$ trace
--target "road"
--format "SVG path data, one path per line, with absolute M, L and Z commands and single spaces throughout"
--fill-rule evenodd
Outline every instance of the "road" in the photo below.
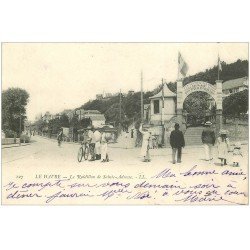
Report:
M 44 167 L 64 169 L 66 168 L 93 167 L 107 167 L 123 168 L 133 167 L 137 168 L 141 166 L 154 166 L 163 167 L 167 165 L 172 166 L 171 161 L 171 148 L 155 149 L 150 150 L 152 161 L 149 163 L 142 162 L 140 156 L 140 149 L 132 147 L 131 144 L 125 143 L 109 144 L 109 149 L 110 163 L 102 163 L 98 161 L 93 162 L 85 161 L 78 163 L 77 158 L 77 153 L 79 148 L 79 144 L 73 143 L 63 143 L 59 148 L 56 141 L 52 139 L 43 138 L 38 136 L 34 136 L 30 144 L 24 145 L 20 147 L 8 147 L 2 149 L 2 162 L 4 167 L 8 168 L 13 167 L 22 168 L 39 168 Z M 198 164 L 205 167 L 208 163 L 204 159 L 204 154 L 202 146 L 192 146 L 184 148 L 183 153 L 183 162 L 177 166 L 191 166 L 194 164 Z M 247 163 L 248 157 L 248 146 L 243 144 L 242 149 L 244 157 L 242 160 L 242 164 Z M 217 152 L 216 147 L 214 147 L 214 158 L 215 160 L 212 164 L 219 166 L 219 161 L 216 156 Z
M 4 199 L 3 202 L 7 204 L 15 204 L 16 200 L 12 199 L 6 200 L 7 195 L 13 191 L 6 189 L 14 183 L 22 187 L 26 183 L 34 183 L 43 181 L 64 180 L 76 181 L 81 183 L 94 185 L 97 183 L 118 181 L 123 182 L 129 182 L 131 186 L 146 181 L 165 184 L 190 186 L 210 183 L 210 187 L 213 182 L 222 186 L 220 192 L 225 192 L 227 183 L 238 185 L 237 190 L 246 192 L 247 188 L 246 181 L 242 182 L 241 176 L 231 176 L 223 177 L 217 173 L 227 170 L 239 172 L 243 171 L 246 175 L 248 171 L 248 156 L 247 145 L 243 145 L 243 157 L 240 168 L 234 168 L 230 165 L 221 168 L 216 155 L 216 148 L 214 148 L 214 161 L 210 164 L 203 159 L 204 157 L 203 147 L 185 147 L 183 151 L 182 163 L 173 165 L 171 162 L 171 149 L 167 148 L 150 150 L 151 157 L 152 161 L 148 163 L 142 162 L 140 156 L 140 148 L 133 148 L 130 143 L 125 142 L 121 142 L 114 144 L 109 144 L 109 150 L 110 162 L 107 163 L 84 161 L 80 163 L 77 160 L 77 153 L 79 148 L 79 144 L 69 143 L 64 143 L 58 148 L 57 141 L 36 136 L 30 144 L 25 145 L 18 147 L 8 147 L 2 148 L 2 184 L 5 189 L 3 195 Z M 150 195 L 156 195 L 150 200 L 143 200 L 142 202 L 161 204 L 174 202 L 174 196 L 170 195 L 168 200 L 162 198 L 161 189 L 153 191 Z M 210 173 L 214 171 L 218 172 L 211 177 L 210 174 L 187 178 L 183 176 L 183 172 L 190 171 L 202 171 Z M 79 204 L 86 202 L 90 204 L 103 204 L 103 199 L 90 198 L 85 201 L 84 199 L 75 199 L 70 203 Z M 18 200 L 19 204 L 40 204 L 45 199 L 37 201 L 33 199 L 26 198 Z M 235 200 L 242 204 L 247 202 L 246 198 L 236 194 L 236 196 L 229 198 L 235 202 Z M 156 180 L 151 178 L 167 170 L 168 175 Z M 105 204 L 116 204 L 120 194 L 114 197 L 114 199 L 107 200 Z M 67 198 L 64 200 L 57 200 L 58 204 L 67 204 L 71 202 Z M 43 198 L 50 194 L 54 189 L 46 189 L 43 194 Z M 122 196 L 121 201 L 119 198 L 119 204 L 128 204 L 128 200 Z M 131 201 L 131 204 L 140 204 L 136 199 Z M 143 192 L 147 189 L 139 188 L 137 192 Z M 118 185 L 116 192 L 121 192 Z M 86 192 L 93 192 L 89 188 Z M 67 193 L 69 190 L 62 189 Z M 28 191 L 21 190 L 23 193 Z

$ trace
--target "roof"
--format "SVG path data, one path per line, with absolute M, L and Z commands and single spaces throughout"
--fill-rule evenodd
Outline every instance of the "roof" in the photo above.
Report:
M 246 77 L 241 77 L 243 78 L 239 78 L 226 81 L 222 84 L 222 89 L 225 90 L 231 89 L 244 86 L 248 86 L 248 78 Z
M 101 114 L 100 111 L 96 110 L 85 110 L 84 109 L 83 114 Z
M 165 83 L 164 86 L 164 97 L 176 97 L 176 93 L 172 92 Z M 148 97 L 151 99 L 162 98 L 162 89 L 160 92 L 155 95 L 151 97 Z
M 91 115 L 93 114 L 89 115 L 91 116 L 85 115 L 85 118 L 91 118 L 92 121 L 103 121 L 104 120 L 105 122 L 105 116 L 102 114 Z

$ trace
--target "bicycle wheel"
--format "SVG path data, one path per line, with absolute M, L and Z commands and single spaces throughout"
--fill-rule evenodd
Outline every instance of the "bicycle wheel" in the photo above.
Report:
M 78 162 L 81 162 L 83 157 L 84 152 L 83 154 L 83 149 L 81 146 L 78 151 L 78 157 L 77 155 Z
M 85 161 L 86 160 L 88 160 L 89 152 L 89 147 L 85 147 L 85 149 L 83 153 Z

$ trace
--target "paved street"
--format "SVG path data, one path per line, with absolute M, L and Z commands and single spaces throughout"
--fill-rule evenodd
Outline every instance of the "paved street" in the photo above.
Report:
M 211 192 L 215 192 L 212 187 L 214 183 L 221 185 L 220 192 L 226 192 L 226 185 L 231 182 L 236 185 L 241 195 L 230 196 L 231 202 L 247 203 L 246 198 L 242 198 L 242 191 L 246 192 L 247 187 L 241 176 L 234 176 L 228 175 L 224 177 L 220 175 L 216 174 L 201 175 L 188 178 L 184 177 L 182 173 L 189 171 L 205 171 L 211 172 L 215 171 L 219 173 L 228 170 L 239 173 L 243 171 L 244 175 L 248 173 L 247 156 L 247 145 L 243 146 L 243 157 L 240 168 L 233 168 L 230 164 L 230 159 L 228 159 L 229 166 L 221 167 L 215 153 L 214 157 L 215 161 L 210 164 L 203 159 L 204 153 L 202 147 L 185 147 L 183 151 L 183 159 L 182 163 L 173 165 L 171 162 L 171 149 L 169 148 L 150 150 L 152 162 L 144 163 L 140 157 L 140 148 L 131 147 L 131 140 L 123 143 L 120 141 L 115 144 L 109 144 L 109 150 L 110 162 L 107 163 L 84 161 L 80 163 L 77 160 L 77 155 L 79 144 L 69 143 L 64 143 L 58 148 L 57 141 L 36 136 L 30 144 L 17 147 L 10 147 L 2 149 L 2 174 L 3 186 L 10 185 L 14 182 L 18 185 L 22 185 L 26 182 L 39 182 L 43 180 L 50 181 L 57 179 L 65 180 L 71 178 L 77 182 L 94 185 L 97 183 L 118 181 L 123 182 L 129 182 L 131 186 L 146 181 L 161 184 L 190 186 L 210 183 L 208 188 Z M 169 195 L 167 199 L 163 199 L 161 190 L 156 190 L 149 194 L 156 196 L 152 199 L 142 200 L 143 204 L 162 204 L 175 202 L 173 195 Z M 73 204 L 82 204 L 86 202 L 90 204 L 102 204 L 104 200 L 91 198 L 86 201 L 82 199 L 74 199 Z M 138 199 L 128 200 L 122 196 L 124 198 L 119 199 L 119 204 L 140 204 Z M 27 199 L 18 200 L 23 204 L 36 204 L 44 200 Z M 167 170 L 167 177 L 177 177 L 175 178 L 163 178 L 151 180 L 153 177 Z M 117 204 L 120 193 L 112 199 L 108 199 L 104 204 Z M 57 200 L 57 205 L 61 202 L 68 205 L 70 201 L 66 198 L 65 200 Z M 16 200 L 3 200 L 7 204 L 14 204 Z M 138 188 L 137 192 L 147 192 L 147 188 Z M 5 189 L 3 196 L 5 197 L 10 192 Z M 48 190 L 43 193 L 46 197 Z M 86 189 L 88 193 L 93 189 Z M 115 191 L 120 190 L 118 185 Z M 68 192 L 68 189 L 63 191 Z
M 77 155 L 79 144 L 73 143 L 64 143 L 59 148 L 55 140 L 34 136 L 30 144 L 24 145 L 23 143 L 21 147 L 7 147 L 2 149 L 2 160 L 4 168 L 11 168 L 15 167 L 24 169 L 29 168 L 35 169 L 43 167 L 58 168 L 62 169 L 88 167 L 106 167 L 125 168 L 129 167 L 138 168 L 141 166 L 145 166 L 149 167 L 154 166 L 160 167 L 169 166 L 173 166 L 171 163 L 171 148 L 155 149 L 150 150 L 152 161 L 149 163 L 142 162 L 140 156 L 140 148 L 134 148 L 131 142 L 127 142 L 114 144 L 109 144 L 110 163 L 102 163 L 98 161 L 93 162 L 85 161 L 78 163 L 77 159 Z M 196 164 L 200 166 L 206 166 L 209 164 L 204 159 L 204 154 L 202 146 L 193 147 L 185 147 L 183 151 L 183 163 L 174 166 L 183 166 L 187 167 Z M 247 166 L 247 145 L 243 145 L 242 148 L 244 158 L 242 160 L 242 165 Z M 216 147 L 214 147 L 214 161 L 212 165 L 220 167 L 217 157 Z M 230 164 L 230 157 L 233 153 L 230 153 L 229 162 Z

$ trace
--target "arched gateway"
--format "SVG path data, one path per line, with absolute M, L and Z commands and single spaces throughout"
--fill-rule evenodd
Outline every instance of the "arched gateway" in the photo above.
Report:
M 183 85 L 183 81 L 178 79 L 177 84 L 177 118 L 180 124 L 182 124 L 183 116 L 183 104 L 187 96 L 194 92 L 200 91 L 208 93 L 209 95 L 213 97 L 216 103 L 216 128 L 217 132 L 221 129 L 222 121 L 222 82 L 221 80 L 217 80 L 215 85 L 202 81 L 198 81 L 192 82 L 184 86 Z

